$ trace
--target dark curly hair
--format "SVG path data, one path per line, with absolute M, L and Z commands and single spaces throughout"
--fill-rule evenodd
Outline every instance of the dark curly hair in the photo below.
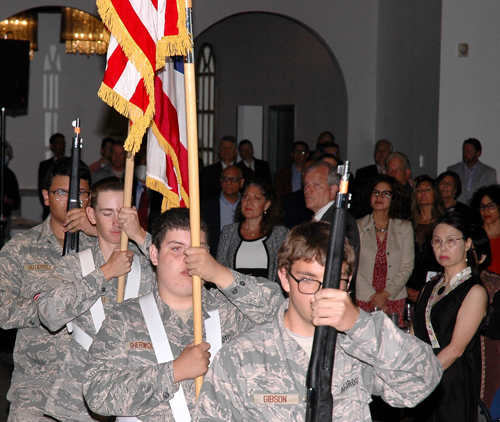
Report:
M 386 183 L 391 186 L 392 196 L 389 211 L 389 218 L 405 219 L 409 219 L 410 200 L 409 196 L 403 187 L 394 177 L 386 175 L 378 175 L 371 179 L 361 193 L 360 203 L 365 214 L 372 213 L 371 202 L 371 198 L 372 192 L 378 183 Z
M 462 192 L 462 184 L 459 176 L 456 172 L 449 170 L 440 174 L 436 179 L 436 183 L 439 185 L 444 178 L 448 176 L 452 177 L 454 180 L 454 186 L 455 190 L 454 197 L 455 200 L 459 197 Z
M 267 182 L 259 178 L 254 178 L 246 182 L 243 188 L 243 195 L 250 186 L 255 186 L 261 191 L 266 201 L 270 201 L 271 205 L 263 215 L 261 222 L 260 234 L 264 235 L 271 232 L 272 228 L 276 225 L 280 224 L 282 220 L 282 214 L 281 203 L 273 187 Z M 241 223 L 246 219 L 241 210 L 241 200 L 237 207 L 235 215 L 235 221 Z
M 479 211 L 479 207 L 483 198 L 487 196 L 498 206 L 500 207 L 500 184 L 493 184 L 495 185 L 484 186 L 480 187 L 474 194 L 470 202 L 470 207 L 473 213 L 475 222 L 479 225 L 483 225 L 482 218 Z
M 431 186 L 434 196 L 431 213 L 434 220 L 444 215 L 446 211 L 443 199 L 441 193 L 437 184 L 435 180 L 428 175 L 422 175 L 415 178 L 414 189 L 411 198 L 411 219 L 413 227 L 414 228 L 418 227 L 417 226 L 420 213 L 420 208 L 417 202 L 416 197 L 417 193 L 417 189 L 420 184 L 424 182 L 428 182 Z

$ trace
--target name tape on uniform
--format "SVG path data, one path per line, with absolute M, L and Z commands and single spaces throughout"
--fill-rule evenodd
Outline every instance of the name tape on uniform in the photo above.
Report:
M 303 400 L 299 394 L 254 394 L 250 396 L 250 401 L 255 404 L 284 404 L 295 405 L 300 404 Z

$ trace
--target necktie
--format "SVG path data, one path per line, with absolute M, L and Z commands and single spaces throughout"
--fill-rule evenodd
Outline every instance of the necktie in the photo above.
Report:
M 138 216 L 140 224 L 143 229 L 147 231 L 148 227 L 148 194 L 146 186 L 145 185 L 139 202 Z

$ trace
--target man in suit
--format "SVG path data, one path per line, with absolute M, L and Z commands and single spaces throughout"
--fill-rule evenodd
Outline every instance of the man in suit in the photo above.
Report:
M 313 221 L 322 221 L 331 222 L 333 214 L 334 204 L 337 192 L 339 191 L 340 178 L 336 171 L 336 167 L 322 161 L 317 161 L 308 166 L 304 171 L 303 179 L 304 191 L 304 195 L 307 208 L 314 212 Z M 354 249 L 356 256 L 356 261 L 351 284 L 354 289 L 360 252 L 360 242 L 357 224 L 354 218 L 348 212 L 346 222 L 346 236 Z
M 272 182 L 271 177 L 271 173 L 269 165 L 266 161 L 254 158 L 254 151 L 252 142 L 246 139 L 239 142 L 239 154 L 242 159 L 238 164 L 241 170 L 244 171 L 250 170 L 252 177 L 260 178 L 266 181 L 271 184 Z
M 110 162 L 105 166 L 95 172 L 92 177 L 94 183 L 98 182 L 98 181 L 108 177 L 117 177 L 121 179 L 125 178 L 125 166 L 127 154 L 125 150 L 123 141 L 115 140 L 112 144 L 111 149 Z
M 275 189 L 278 196 L 282 197 L 287 194 L 300 190 L 302 186 L 301 181 L 303 165 L 308 160 L 309 154 L 309 148 L 308 144 L 302 141 L 296 141 L 293 145 L 291 156 L 292 156 L 292 166 L 287 168 L 281 169 L 277 174 L 275 182 Z
M 132 203 L 136 208 L 139 221 L 140 224 L 143 229 L 150 233 L 152 232 L 152 225 L 157 216 L 161 214 L 161 210 L 163 198 L 162 194 L 150 188 L 146 187 L 147 167 L 146 143 L 143 143 L 144 147 L 141 146 L 140 150 L 135 156 L 135 161 L 132 194 Z
M 49 141 L 50 145 L 50 149 L 53 153 L 53 157 L 49 159 L 43 161 L 39 163 L 38 176 L 38 196 L 43 208 L 43 220 L 49 215 L 50 211 L 49 207 L 45 205 L 44 199 L 42 191 L 47 188 L 45 185 L 45 179 L 48 172 L 52 165 L 56 160 L 65 156 L 65 152 L 66 144 L 64 135 L 60 133 L 55 133 L 50 137 Z
M 462 183 L 463 190 L 461 194 L 457 199 L 459 202 L 468 203 L 477 189 L 482 186 L 492 185 L 497 183 L 497 174 L 495 169 L 479 161 L 482 151 L 482 146 L 479 140 L 473 138 L 463 141 L 463 161 L 454 165 L 448 167 L 447 170 L 456 172 L 459 176 Z
M 358 169 L 356 173 L 356 181 L 361 189 L 366 183 L 379 174 L 386 174 L 385 163 L 388 156 L 393 152 L 393 148 L 392 143 L 384 139 L 380 139 L 375 145 L 374 157 L 375 163 L 371 165 Z
M 114 142 L 114 138 L 108 137 L 103 139 L 101 143 L 100 154 L 101 154 L 101 158 L 95 162 L 90 165 L 89 166 L 91 173 L 92 174 L 109 164 L 110 160 L 111 150 L 112 143 Z
M 407 193 L 411 196 L 413 189 L 409 182 L 411 176 L 411 172 L 410 163 L 407 156 L 403 153 L 397 151 L 392 153 L 387 157 L 385 166 L 386 174 L 395 178 L 403 186 Z
M 201 201 L 201 212 L 202 218 L 207 224 L 209 232 L 209 239 L 210 253 L 216 257 L 219 240 L 222 229 L 225 225 L 233 223 L 235 212 L 241 198 L 240 190 L 245 182 L 241 168 L 234 165 L 225 168 L 222 173 L 220 178 L 221 194 Z
M 220 161 L 203 168 L 200 174 L 200 193 L 201 199 L 206 199 L 219 195 L 221 191 L 220 182 L 221 172 L 228 166 L 236 164 L 235 160 L 238 154 L 236 137 L 230 136 L 224 136 L 220 141 L 218 150 Z M 252 177 L 250 169 L 243 169 L 243 177 L 248 180 Z

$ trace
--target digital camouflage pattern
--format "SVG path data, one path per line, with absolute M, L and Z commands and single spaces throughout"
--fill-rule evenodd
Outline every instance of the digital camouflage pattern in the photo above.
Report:
M 288 333 L 284 325 L 284 312 L 288 306 L 286 302 L 280 309 L 273 322 L 252 329 L 227 344 L 220 350 L 205 379 L 194 413 L 193 422 L 224 421 L 258 421 L 283 422 L 304 421 L 306 410 L 305 396 L 306 392 L 306 377 L 309 361 L 307 354 Z M 432 392 L 441 379 L 443 369 L 430 347 L 411 335 L 401 331 L 381 312 L 369 314 L 361 310 L 360 316 L 350 331 L 338 336 L 332 384 L 332 393 L 334 400 L 333 421 L 371 421 L 369 406 L 372 394 L 379 395 L 393 407 L 413 407 Z
M 144 422 L 174 421 L 169 402 L 179 387 L 174 383 L 173 362 L 158 364 L 138 299 L 132 299 L 116 307 L 108 315 L 91 348 L 84 384 L 85 397 L 90 407 L 96 412 L 104 415 L 135 416 Z M 208 311 L 219 310 L 223 343 L 256 324 L 262 324 L 272 319 L 276 311 L 284 299 L 278 284 L 264 279 L 243 275 L 233 271 L 234 281 L 232 285 L 223 290 L 214 289 L 210 291 L 203 289 L 202 296 L 204 319 L 209 318 Z M 194 340 L 192 314 L 186 323 L 167 305 L 163 302 L 155 287 L 155 298 L 171 347 L 174 358 L 178 357 L 184 348 Z M 181 381 L 190 412 L 194 410 L 195 398 L 195 389 L 194 380 Z
M 84 331 L 92 337 L 96 334 L 90 311 L 91 306 L 100 298 L 106 314 L 116 305 L 117 287 L 117 277 L 107 282 L 100 268 L 105 262 L 99 247 L 97 238 L 91 238 L 92 242 L 90 246 L 93 256 L 96 269 L 83 278 L 79 257 L 75 254 L 68 255 L 61 259 L 56 269 L 56 273 L 61 281 L 59 286 L 41 294 L 37 301 L 39 317 L 42 322 L 52 330 L 64 329 L 66 323 L 73 321 Z M 90 421 L 94 420 L 87 409 L 83 399 L 82 386 L 88 353 L 76 340 L 72 339 L 67 353 L 60 367 L 59 372 L 46 405 L 45 412 L 59 420 L 84 421 Z M 141 264 L 141 282 L 139 293 L 140 297 L 152 290 L 153 269 L 149 259 L 149 254 L 148 250 L 151 243 L 151 237 L 148 233 L 145 243 L 139 248 L 133 243 L 129 242 L 129 249 L 139 256 Z
M 42 414 L 52 385 L 56 379 L 58 368 L 69 348 L 70 336 L 65 327 L 51 331 L 39 321 L 35 298 L 37 294 L 55 287 L 61 282 L 53 276 L 56 265 L 61 258 L 63 250 L 51 229 L 49 216 L 43 223 L 23 233 L 14 236 L 0 252 L 0 326 L 4 329 L 18 328 L 14 353 L 14 369 L 10 388 L 7 397 L 10 402 L 9 421 L 49 421 Z M 90 243 L 90 238 L 80 232 L 80 248 L 86 248 Z

